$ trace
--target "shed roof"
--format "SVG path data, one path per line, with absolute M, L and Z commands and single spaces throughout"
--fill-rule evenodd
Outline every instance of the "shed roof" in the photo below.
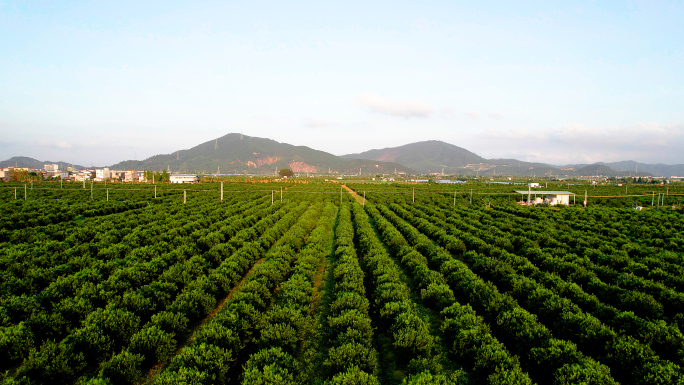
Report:
M 531 190 L 532 191 L 525 190 L 517 190 L 513 192 L 515 192 L 519 194 L 528 194 L 528 193 L 540 195 L 576 195 L 575 193 L 567 191 L 539 191 Z

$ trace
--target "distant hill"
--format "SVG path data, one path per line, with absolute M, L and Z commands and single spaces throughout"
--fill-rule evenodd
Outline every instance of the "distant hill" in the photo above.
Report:
M 608 163 L 599 162 L 599 164 L 603 164 L 617 171 L 631 173 L 632 176 L 638 171 L 639 175 L 643 175 L 645 173 L 661 176 L 684 176 L 684 164 L 671 165 L 661 164 L 648 164 L 636 162 L 631 160 L 629 161 L 624 161 Z
M 60 168 L 66 169 L 67 167 L 71 167 L 71 163 L 60 161 L 40 161 L 33 158 L 28 157 L 16 156 L 0 162 L 0 168 L 11 167 L 15 166 L 18 167 L 32 167 L 38 169 L 43 169 L 45 164 L 59 164 L 63 165 Z M 86 167 L 79 165 L 72 166 L 77 170 L 86 169 Z
M 465 149 L 445 142 L 432 140 L 428 141 L 413 143 L 397 147 L 371 150 L 362 153 L 343 155 L 344 158 L 351 159 L 364 159 L 380 161 L 397 162 L 417 171 L 425 174 L 438 172 L 453 173 L 458 169 L 463 169 L 470 165 L 482 164 L 487 162 L 487 160 Z
M 361 153 L 338 156 L 304 146 L 296 146 L 267 139 L 232 133 L 193 147 L 168 154 L 156 155 L 142 161 L 128 160 L 109 166 L 115 170 L 159 170 L 168 169 L 172 172 L 182 173 L 262 174 L 275 175 L 279 169 L 290 168 L 297 173 L 314 173 L 329 172 L 350 175 L 364 174 L 369 175 L 394 173 L 421 174 L 473 175 L 482 176 L 507 175 L 561 177 L 600 176 L 684 176 L 684 165 L 647 164 L 630 161 L 556 166 L 544 163 L 526 162 L 514 159 L 487 159 L 463 148 L 441 141 L 433 140 L 407 144 L 402 146 L 370 150 Z M 26 157 L 13 157 L 0 163 L 0 167 L 16 166 L 41 168 L 46 164 L 61 163 L 65 169 L 69 164 L 65 162 L 41 161 Z M 85 169 L 80 165 L 76 165 L 75 169 Z
M 577 175 L 582 176 L 592 176 L 596 175 L 607 176 L 619 176 L 621 173 L 608 167 L 608 166 L 596 163 L 579 168 L 576 172 Z
M 376 174 L 398 172 L 414 173 L 415 171 L 399 163 L 351 159 L 346 159 L 304 146 L 296 146 L 267 139 L 233 133 L 201 144 L 194 147 L 169 154 L 156 155 L 142 161 L 130 160 L 111 165 L 110 169 L 121 170 L 129 169 L 146 170 L 157 170 L 168 169 L 172 172 L 191 173 L 221 173 L 274 174 L 280 169 L 289 168 L 298 173 L 334 172 L 342 174 Z
M 486 159 L 466 149 L 441 141 L 424 141 L 396 147 L 372 150 L 357 154 L 344 155 L 345 158 L 353 158 L 394 161 L 405 165 L 423 174 L 436 173 L 472 175 L 490 176 L 495 175 L 535 175 L 539 176 L 546 175 L 564 176 L 575 175 L 574 170 L 566 171 L 547 164 L 520 161 L 515 159 Z

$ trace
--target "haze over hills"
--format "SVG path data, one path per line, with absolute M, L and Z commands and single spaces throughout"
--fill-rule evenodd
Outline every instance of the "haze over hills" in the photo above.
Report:
M 561 177 L 602 175 L 603 176 L 621 176 L 636 175 L 632 170 L 622 168 L 618 170 L 610 168 L 610 164 L 558 166 L 542 163 L 525 162 L 514 159 L 485 159 L 465 149 L 445 142 L 433 140 L 408 144 L 403 146 L 371 150 L 357 154 L 342 155 L 346 158 L 356 158 L 376 160 L 389 160 L 398 162 L 410 167 L 423 174 L 436 173 L 474 175 L 516 175 L 557 176 Z M 674 170 L 684 169 L 684 165 L 679 165 L 663 167 L 646 167 L 655 165 L 640 165 L 639 176 L 660 175 L 678 175 L 669 173 Z M 628 162 L 618 162 L 614 164 L 626 163 L 632 165 Z
M 169 154 L 156 155 L 142 161 L 129 160 L 112 165 L 111 169 L 161 170 L 168 169 L 172 172 L 244 173 L 253 174 L 275 174 L 279 169 L 289 168 L 298 173 L 335 172 L 343 174 L 357 174 L 361 168 L 362 174 L 378 174 L 396 172 L 416 173 L 407 166 L 392 162 L 373 161 L 361 159 L 345 159 L 326 152 L 315 150 L 305 146 L 296 146 L 264 138 L 252 137 L 236 133 L 232 133 L 201 144 L 194 147 Z
M 109 166 L 113 170 L 157 170 L 167 169 L 173 172 L 190 173 L 257 174 L 274 175 L 280 168 L 289 168 L 298 173 L 324 173 L 328 172 L 357 175 L 360 171 L 364 175 L 387 174 L 396 172 L 413 174 L 479 175 L 483 176 L 494 175 L 549 176 L 563 177 L 586 176 L 684 176 L 684 165 L 648 164 L 627 161 L 608 163 L 581 164 L 558 166 L 542 163 L 526 162 L 514 159 L 487 159 L 465 149 L 445 142 L 433 140 L 408 144 L 396 147 L 371 150 L 361 153 L 338 156 L 304 146 L 296 146 L 267 139 L 232 133 L 190 148 L 167 154 L 156 155 L 141 161 L 129 160 Z M 13 157 L 0 163 L 0 167 L 19 166 L 41 168 L 48 163 L 62 163 L 66 168 L 67 162 L 40 161 L 27 157 Z M 76 164 L 77 169 L 86 168 Z
M 434 140 L 408 144 L 398 147 L 370 150 L 362 153 L 343 155 L 342 158 L 353 159 L 366 159 L 382 161 L 396 162 L 407 166 L 421 173 L 442 172 L 449 173 L 454 169 L 458 169 L 467 167 L 473 164 L 481 164 L 487 160 L 463 148 L 443 142 Z
M 598 162 L 595 164 L 606 166 L 618 172 L 635 175 L 637 171 L 639 175 L 643 175 L 645 173 L 662 176 L 684 176 L 684 164 L 669 165 L 660 163 L 656 164 L 649 164 L 637 162 L 630 160 L 629 161 L 609 162 Z M 579 164 L 577 165 L 570 165 L 564 167 L 574 167 L 578 169 L 589 166 L 586 164 Z
M 0 168 L 13 167 L 32 167 L 38 169 L 42 169 L 45 164 L 61 164 L 60 170 L 63 166 L 65 169 L 72 166 L 71 162 L 57 161 L 40 161 L 33 158 L 21 156 L 16 156 L 0 162 Z M 74 168 L 78 170 L 86 169 L 86 167 L 79 165 L 73 165 Z

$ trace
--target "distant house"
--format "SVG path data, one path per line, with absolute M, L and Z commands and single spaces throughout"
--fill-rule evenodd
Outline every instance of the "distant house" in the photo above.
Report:
M 523 198 L 529 194 L 531 198 L 531 202 L 527 202 L 529 204 L 569 205 L 571 195 L 576 195 L 577 194 L 567 191 L 535 191 L 517 190 L 516 193 L 523 195 Z
M 466 183 L 466 181 L 458 180 L 438 180 L 437 183 L 444 184 L 455 184 Z
M 179 174 L 175 175 L 171 175 L 170 178 L 170 182 L 173 183 L 198 183 L 199 181 L 197 176 L 195 175 L 184 175 Z
M 111 177 L 111 173 L 109 169 L 110 168 L 102 168 L 104 169 L 100 169 L 96 170 L 96 174 L 95 181 L 102 181 L 110 178 Z

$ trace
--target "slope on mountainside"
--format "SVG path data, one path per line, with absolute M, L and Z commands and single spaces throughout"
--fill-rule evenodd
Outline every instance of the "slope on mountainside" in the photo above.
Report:
M 346 174 L 358 174 L 360 169 L 363 174 L 372 174 L 398 172 L 413 172 L 408 167 L 395 163 L 372 161 L 354 161 L 303 146 L 296 146 L 267 139 L 232 133 L 185 150 L 181 150 L 170 154 L 157 155 L 142 161 L 127 160 L 109 167 L 113 169 L 136 169 L 155 170 L 168 169 L 173 172 L 214 173 L 219 171 L 223 173 L 274 174 L 281 168 L 289 168 L 298 173 L 334 172 Z
M 485 159 L 463 148 L 447 143 L 440 141 L 433 140 L 421 142 L 413 143 L 397 147 L 371 150 L 362 153 L 343 155 L 344 158 L 353 159 L 365 159 L 381 161 L 396 162 L 404 165 L 421 173 L 428 173 L 441 172 L 443 168 L 445 173 L 454 173 L 457 168 L 461 168 L 475 164 L 486 163 Z
M 630 174 L 627 172 L 620 172 L 613 169 L 603 164 L 595 163 L 586 166 L 578 169 L 575 173 L 578 176 L 624 176 Z

